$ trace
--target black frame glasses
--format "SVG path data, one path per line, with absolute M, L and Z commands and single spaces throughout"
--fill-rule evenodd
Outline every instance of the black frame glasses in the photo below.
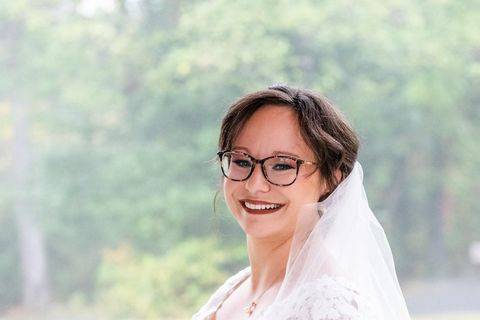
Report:
M 217 153 L 219 158 L 222 172 L 225 177 L 233 181 L 244 181 L 250 178 L 255 168 L 256 164 L 260 164 L 262 173 L 266 180 L 270 183 L 277 186 L 288 186 L 293 184 L 297 179 L 300 167 L 302 164 L 309 165 L 317 165 L 317 162 L 308 161 L 297 158 L 293 156 L 283 155 L 275 155 L 261 159 L 257 159 L 250 155 L 244 152 L 238 151 L 225 150 Z M 296 172 L 295 177 L 292 182 L 285 184 L 280 184 L 272 182 L 269 178 L 265 166 L 265 162 L 274 158 L 287 159 L 292 160 L 296 162 Z M 248 174 L 244 179 L 233 179 L 227 175 L 223 167 L 223 157 L 227 154 L 233 154 L 231 153 L 243 155 L 248 158 L 252 161 L 252 165 Z M 317 170 L 318 166 L 314 169 Z

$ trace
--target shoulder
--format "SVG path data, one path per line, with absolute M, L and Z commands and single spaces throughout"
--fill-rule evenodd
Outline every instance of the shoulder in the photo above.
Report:
M 309 320 L 312 319 L 349 320 L 376 319 L 367 297 L 361 295 L 355 287 L 344 278 L 324 275 L 320 278 L 308 282 L 297 288 L 289 295 L 287 299 L 274 303 L 269 310 L 271 313 L 268 318 L 283 319 L 287 319 L 291 316 L 296 315 L 295 319 Z
M 192 320 L 201 320 L 206 319 L 215 312 L 218 308 L 228 296 L 234 290 L 236 285 L 243 281 L 250 273 L 250 267 L 246 267 L 235 274 L 231 276 L 211 295 L 206 304 L 202 306 L 200 310 L 192 316 Z

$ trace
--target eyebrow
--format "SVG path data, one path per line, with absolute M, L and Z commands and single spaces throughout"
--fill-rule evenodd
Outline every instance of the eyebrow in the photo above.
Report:
M 302 158 L 300 156 L 294 153 L 289 152 L 285 151 L 273 151 L 272 154 L 275 155 L 288 155 L 293 156 L 298 158 Z M 249 149 L 245 147 L 237 146 L 239 147 L 233 147 L 232 150 L 240 149 L 248 152 L 249 153 L 250 153 Z

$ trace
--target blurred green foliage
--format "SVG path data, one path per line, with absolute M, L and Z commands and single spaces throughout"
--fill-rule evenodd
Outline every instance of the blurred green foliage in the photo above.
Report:
M 31 149 L 35 157 L 30 194 L 47 241 L 49 269 L 55 300 L 64 301 L 80 293 L 91 303 L 100 303 L 118 317 L 158 318 L 183 317 L 195 311 L 224 279 L 247 264 L 243 234 L 222 203 L 219 215 L 213 213 L 213 197 L 219 186 L 220 174 L 212 159 L 215 154 L 220 121 L 227 106 L 242 94 L 279 82 L 319 90 L 336 103 L 361 135 L 360 161 L 364 167 L 366 188 L 373 210 L 384 226 L 391 243 L 400 277 L 471 272 L 467 254 L 468 244 L 479 236 L 480 149 L 476 138 L 480 133 L 480 38 L 479 34 L 480 6 L 477 0 L 381 1 L 311 1 L 184 1 L 180 0 L 117 1 L 114 8 L 90 14 L 80 11 L 82 1 L 0 1 L 0 219 L 2 231 L 0 235 L 0 310 L 20 301 L 21 284 L 10 185 L 12 130 L 11 108 L 17 103 L 30 105 Z M 212 233 L 223 240 L 212 240 Z
M 209 298 L 209 292 L 213 292 L 220 284 L 220 280 L 228 276 L 221 268 L 229 258 L 228 251 L 214 238 L 207 239 L 195 239 L 183 241 L 162 257 L 150 254 L 136 254 L 130 246 L 121 246 L 114 250 L 110 250 L 104 254 L 105 261 L 99 268 L 97 302 L 101 306 L 116 318 L 129 319 L 134 318 L 149 319 L 188 318 L 192 310 Z

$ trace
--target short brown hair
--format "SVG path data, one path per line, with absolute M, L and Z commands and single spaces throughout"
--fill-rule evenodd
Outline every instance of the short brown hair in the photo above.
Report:
M 302 137 L 315 155 L 321 175 L 325 179 L 329 192 L 323 196 L 319 201 L 323 200 L 352 170 L 358 155 L 359 139 L 354 131 L 340 111 L 324 97 L 317 93 L 306 89 L 293 88 L 286 85 L 274 85 L 265 89 L 245 95 L 232 104 L 223 119 L 218 144 L 219 151 L 230 150 L 233 146 L 234 141 L 248 119 L 260 108 L 265 105 L 282 105 L 292 108 L 296 113 Z M 341 173 L 341 180 L 337 182 L 334 173 L 338 168 Z

